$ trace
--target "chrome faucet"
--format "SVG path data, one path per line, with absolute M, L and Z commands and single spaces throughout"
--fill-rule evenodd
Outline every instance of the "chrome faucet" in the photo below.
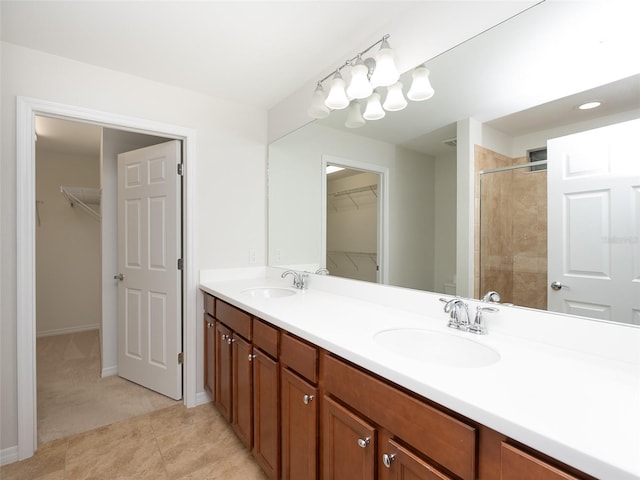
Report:
M 489 291 L 482 297 L 482 301 L 484 302 L 491 303 L 496 303 L 500 302 L 501 298 L 500 294 L 498 292 L 494 291 Z
M 495 307 L 477 306 L 475 318 L 473 323 L 468 326 L 467 331 L 477 334 L 487 334 L 488 332 L 487 328 L 484 322 L 482 314 L 484 312 L 497 312 L 500 310 Z
M 465 302 L 458 298 L 454 298 L 446 302 L 444 309 L 445 313 L 449 313 L 450 316 L 449 321 L 447 326 L 453 328 L 467 331 L 470 324 L 468 306 Z
M 303 290 L 308 288 L 307 282 L 308 274 L 304 273 L 297 272 L 293 270 L 288 270 L 282 273 L 281 278 L 285 278 L 286 276 L 290 274 L 294 276 L 293 282 L 293 286 L 298 289 L 303 289 Z
M 330 273 L 328 269 L 324 268 L 319 268 L 313 273 L 323 275 L 329 275 Z

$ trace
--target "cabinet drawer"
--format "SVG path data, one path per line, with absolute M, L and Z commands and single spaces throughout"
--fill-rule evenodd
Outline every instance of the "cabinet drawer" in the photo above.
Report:
M 215 298 L 212 296 L 206 293 L 204 293 L 204 309 L 207 314 L 213 317 L 215 316 Z
M 254 317 L 253 320 L 253 344 L 272 357 L 277 359 L 278 355 L 278 329 L 270 325 L 259 319 Z
M 578 480 L 578 478 L 563 471 L 511 445 L 502 442 L 501 455 L 501 480 Z
M 440 472 L 427 462 L 415 455 L 404 447 L 385 435 L 381 435 L 380 442 L 379 471 L 381 480 L 402 480 L 409 479 L 432 480 L 454 480 L 453 478 Z
M 246 339 L 251 341 L 251 315 L 219 299 L 216 299 L 215 306 L 216 318 L 237 333 Z
M 281 345 L 280 358 L 281 362 L 314 384 L 318 382 L 318 351 L 316 347 L 291 336 L 287 334 L 283 333 L 281 340 Z
M 403 392 L 398 389 L 359 370 L 329 355 L 324 355 L 323 374 L 326 390 L 378 424 L 393 433 L 430 459 L 464 480 L 471 480 L 475 478 L 476 466 L 476 429 Z

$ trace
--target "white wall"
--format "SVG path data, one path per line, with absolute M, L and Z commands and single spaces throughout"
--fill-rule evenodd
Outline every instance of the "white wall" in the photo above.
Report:
M 68 333 L 100 327 L 100 222 L 78 206 L 73 207 L 60 192 L 60 186 L 81 186 L 98 188 L 100 183 L 99 158 L 47 151 L 36 148 L 36 199 L 44 203 L 38 204 L 40 222 L 36 228 L 36 290 L 37 294 L 36 309 L 36 330 L 38 336 Z
M 434 235 L 434 249 L 435 253 L 434 268 L 433 291 L 440 292 L 445 292 L 444 283 L 455 283 L 456 277 L 456 176 L 457 172 L 456 163 L 456 151 L 453 147 L 450 155 L 438 156 L 435 160 L 434 186 L 435 204 Z
M 16 95 L 24 96 L 181 126 L 197 131 L 196 159 L 191 158 L 186 168 L 197 169 L 196 196 L 197 201 L 195 243 L 196 269 L 249 266 L 249 249 L 255 250 L 256 265 L 265 264 L 266 236 L 265 178 L 266 164 L 266 111 L 234 102 L 209 97 L 182 89 L 28 49 L 3 42 L 1 46 L 1 169 L 1 214 L 0 231 L 2 260 L 0 277 L 2 296 L 0 328 L 1 339 L 0 402 L 0 450 L 6 450 L 17 444 L 16 304 L 16 164 Z M 198 326 L 198 391 L 202 391 L 202 322 L 195 322 Z

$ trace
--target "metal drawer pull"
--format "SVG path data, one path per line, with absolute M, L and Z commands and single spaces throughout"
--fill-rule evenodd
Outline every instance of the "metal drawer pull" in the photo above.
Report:
M 308 405 L 314 398 L 314 396 L 312 395 L 305 394 L 303 397 L 303 401 L 305 405 Z
M 396 456 L 396 454 L 385 454 L 387 453 L 383 454 L 382 458 L 384 466 L 388 468 L 391 468 L 391 463 L 395 460 Z
M 365 437 L 367 438 L 360 438 L 357 440 L 358 446 L 360 446 L 362 448 L 366 448 L 369 443 L 370 443 L 370 437 Z

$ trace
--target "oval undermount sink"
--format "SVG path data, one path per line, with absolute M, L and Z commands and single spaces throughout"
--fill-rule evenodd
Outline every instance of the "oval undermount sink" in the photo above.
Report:
M 285 297 L 295 295 L 296 293 L 294 290 L 285 288 L 273 287 L 256 287 L 241 291 L 241 293 L 255 298 L 268 299 Z
M 419 362 L 438 364 L 442 366 L 462 368 L 474 368 L 487 366 L 500 361 L 500 354 L 492 348 L 469 339 L 449 334 L 426 329 L 406 328 L 398 328 L 377 332 L 374 336 L 374 341 L 391 352 L 404 356 Z

